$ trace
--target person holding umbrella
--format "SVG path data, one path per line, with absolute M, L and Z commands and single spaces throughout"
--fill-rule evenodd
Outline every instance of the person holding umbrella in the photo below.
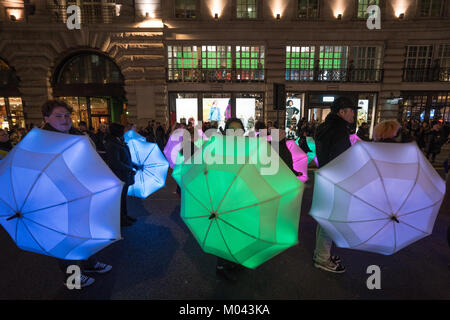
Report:
M 70 106 L 63 101 L 57 100 L 49 100 L 42 105 L 42 113 L 45 123 L 42 129 L 66 134 L 81 135 L 83 134 L 72 126 L 71 114 L 73 110 Z M 86 287 L 94 283 L 95 279 L 84 274 L 85 273 L 98 273 L 102 274 L 108 272 L 112 269 L 112 266 L 98 261 L 97 259 L 92 256 L 86 260 L 79 261 L 67 260 L 59 260 L 59 266 L 65 276 L 64 284 L 67 284 L 67 276 L 66 272 L 69 266 L 76 264 L 80 267 L 80 284 L 81 288 Z
M 129 148 L 123 139 L 125 129 L 123 125 L 116 123 L 112 123 L 109 127 L 109 131 L 110 135 L 107 137 L 106 146 L 106 162 L 110 168 L 119 179 L 125 183 L 122 191 L 121 200 L 121 226 L 131 226 L 137 219 L 128 216 L 127 207 L 127 200 L 128 188 L 135 183 L 134 177 L 136 173 L 135 169 L 138 170 L 138 166 L 132 162 L 131 155 Z
M 340 97 L 335 100 L 331 107 L 331 111 L 327 116 L 324 122 L 318 126 L 315 133 L 316 151 L 319 167 L 321 168 L 351 147 L 348 125 L 354 123 L 355 117 L 355 111 L 359 107 L 348 98 Z M 341 263 L 340 257 L 331 255 L 331 250 L 333 242 L 322 227 L 318 224 L 316 232 L 316 244 L 313 259 L 315 267 L 329 272 L 338 273 L 344 273 L 346 269 Z

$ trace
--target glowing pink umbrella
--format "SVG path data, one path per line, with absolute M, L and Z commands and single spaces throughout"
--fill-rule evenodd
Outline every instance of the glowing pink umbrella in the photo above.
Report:
M 183 132 L 185 131 L 182 129 L 176 129 L 169 138 L 163 152 L 165 156 L 169 163 L 169 167 L 173 169 L 175 164 L 178 153 L 182 148 Z
M 287 140 L 286 143 L 287 146 L 292 155 L 293 165 L 294 170 L 303 174 L 297 178 L 304 183 L 308 180 L 308 155 L 305 153 L 303 151 L 295 142 L 295 140 Z
M 352 134 L 348 137 L 350 138 L 351 145 L 354 145 L 357 141 L 361 141 L 361 137 L 360 139 L 356 134 Z

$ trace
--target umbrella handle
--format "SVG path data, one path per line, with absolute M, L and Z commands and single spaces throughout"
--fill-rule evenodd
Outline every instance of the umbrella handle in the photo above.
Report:
M 6 221 L 9 221 L 16 218 L 21 218 L 22 216 L 23 215 L 19 212 L 16 212 L 15 215 L 12 216 L 6 219 Z

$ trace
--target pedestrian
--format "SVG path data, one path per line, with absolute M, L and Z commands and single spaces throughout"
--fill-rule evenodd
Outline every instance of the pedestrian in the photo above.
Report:
M 348 125 L 354 123 L 355 119 L 355 110 L 358 109 L 357 105 L 347 97 L 340 97 L 335 100 L 331 106 L 331 110 L 324 122 L 318 126 L 315 135 L 316 153 L 320 169 L 321 168 L 351 147 Z M 342 273 L 347 269 L 342 265 L 340 257 L 331 255 L 331 251 L 333 243 L 332 240 L 323 228 L 318 224 L 316 232 L 316 244 L 313 259 L 315 267 L 329 272 L 338 273 Z
M 106 138 L 106 155 L 105 153 L 106 162 L 115 175 L 124 183 L 121 196 L 121 226 L 130 226 L 137 220 L 129 216 L 127 210 L 127 195 L 129 186 L 134 185 L 134 177 L 136 173 L 135 169 L 138 170 L 143 168 L 132 162 L 131 154 L 128 146 L 124 141 L 124 126 L 117 123 L 112 123 L 109 127 L 109 134 Z
M 3 129 L 0 129 L 0 150 L 8 152 L 13 148 L 13 146 L 9 137 L 9 135 L 7 131 Z
M 156 128 L 155 134 L 156 138 L 156 142 L 160 150 L 164 150 L 164 147 L 166 143 L 165 139 L 166 135 L 166 131 L 159 121 L 156 124 L 157 127 Z M 191 123 L 190 121 L 189 124 Z
M 377 142 L 390 142 L 394 143 L 398 141 L 396 139 L 400 133 L 401 125 L 395 120 L 385 120 L 376 125 L 374 129 L 374 141 Z
M 105 140 L 107 135 L 108 127 L 106 124 L 100 124 L 100 125 L 96 133 L 92 135 L 92 141 L 94 142 L 97 151 L 102 158 L 104 160 L 105 160 L 106 148 L 105 146 L 106 140 Z
M 426 136 L 428 135 L 430 128 L 429 130 L 429 126 L 428 122 L 423 122 L 422 126 L 418 129 L 417 138 L 417 143 L 420 149 L 424 150 L 426 145 Z
M 155 143 L 156 140 L 155 135 L 155 120 L 150 120 L 152 121 L 148 121 L 148 125 L 145 130 L 146 132 L 146 138 L 147 142 Z
M 62 100 L 49 100 L 42 105 L 42 113 L 45 123 L 42 129 L 45 130 L 67 134 L 82 135 L 80 131 L 72 127 L 72 123 L 71 114 L 74 110 Z M 94 283 L 95 279 L 89 276 L 85 275 L 85 273 L 96 273 L 103 274 L 111 270 L 112 266 L 106 264 L 98 261 L 94 256 L 92 256 L 86 260 L 80 260 L 76 261 L 72 260 L 65 260 L 59 259 L 59 266 L 64 275 L 65 280 L 63 284 L 67 285 L 67 270 L 70 265 L 78 265 L 80 269 L 80 284 L 81 288 L 86 287 Z
M 369 134 L 369 126 L 367 122 L 363 122 L 359 128 L 358 127 L 357 135 L 361 140 L 366 141 L 370 141 Z
M 432 127 L 427 136 L 426 137 L 425 146 L 425 150 L 427 159 L 430 159 L 431 163 L 434 164 L 436 155 L 440 153 L 441 152 L 442 142 L 442 138 L 441 136 L 442 132 L 440 126 L 437 122 L 434 122 Z

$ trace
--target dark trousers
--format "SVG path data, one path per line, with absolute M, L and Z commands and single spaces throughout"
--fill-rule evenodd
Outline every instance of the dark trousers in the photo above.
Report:
M 121 218 L 125 218 L 128 216 L 127 209 L 127 197 L 128 189 L 130 185 L 128 184 L 124 184 L 122 191 L 121 198 L 121 205 L 120 210 Z
M 237 266 L 238 264 L 235 263 L 224 259 L 223 258 L 217 257 L 216 269 L 217 268 L 222 268 L 231 269 Z
M 92 256 L 86 260 L 64 260 L 60 259 L 58 260 L 58 264 L 60 269 L 64 275 L 64 279 L 71 275 L 66 273 L 69 266 L 74 265 L 80 266 L 80 270 L 83 275 L 85 269 L 91 269 L 95 266 L 98 261 L 97 259 Z

